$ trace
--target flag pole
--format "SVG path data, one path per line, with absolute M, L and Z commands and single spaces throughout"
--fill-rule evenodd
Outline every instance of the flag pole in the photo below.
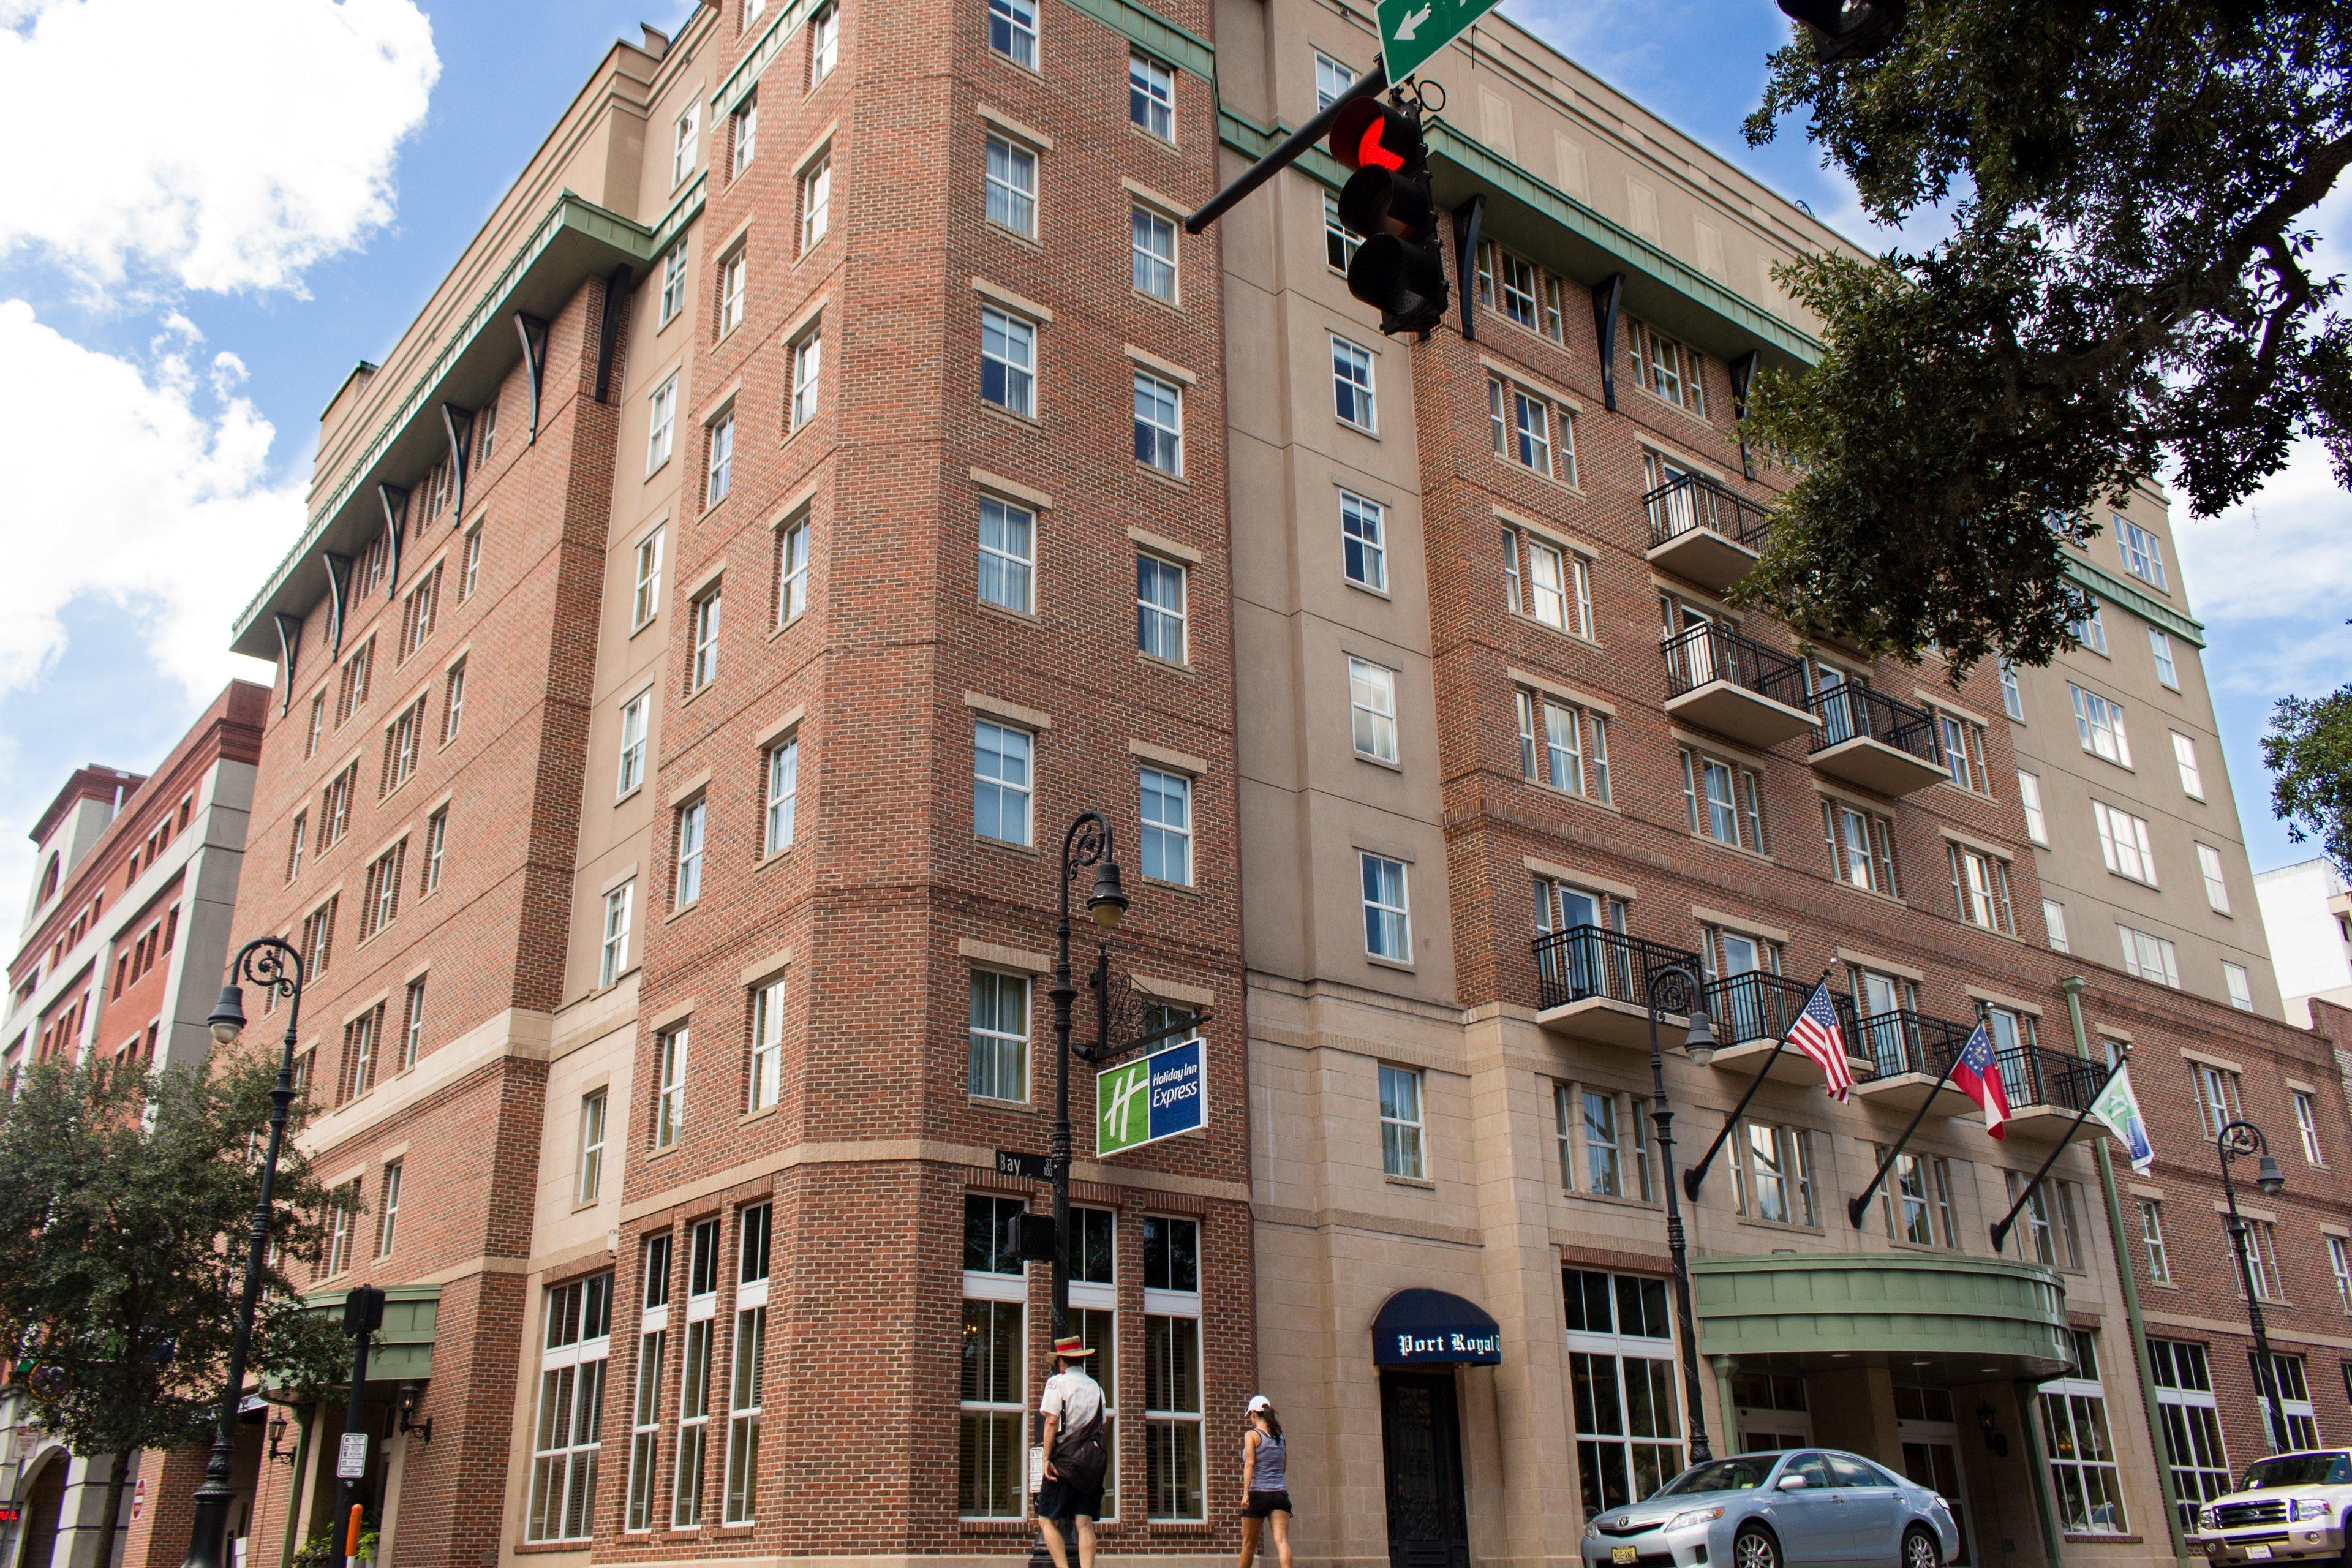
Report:
M 1846 1206 L 1852 1227 L 1860 1228 L 1870 1200 L 1874 1197 L 1895 1158 L 1902 1152 L 1950 1078 L 1966 1048 L 1965 1039 L 1959 1047 L 1952 1049 L 1945 1068 L 1928 1095 L 1925 1097 L 1901 1136 L 1882 1159 L 1869 1184 Z
M 1990 1227 L 1990 1239 L 1997 1254 L 2003 1251 L 2006 1237 L 2018 1215 L 2094 1110 L 2099 1098 L 2128 1060 L 2128 1052 L 2118 1052 L 2115 1061 L 2069 1127 L 2066 1134 L 2058 1141 L 2042 1165 L 2003 1217 Z
M 1801 1007 L 1782 1032 L 1773 1049 L 1765 1059 L 1698 1163 L 1683 1173 L 1683 1189 L 1687 1199 L 1696 1203 L 1708 1170 L 1774 1063 L 1785 1048 L 1797 1018 L 1803 1016 Z M 1825 984 L 1834 965 L 1825 966 L 1814 990 Z

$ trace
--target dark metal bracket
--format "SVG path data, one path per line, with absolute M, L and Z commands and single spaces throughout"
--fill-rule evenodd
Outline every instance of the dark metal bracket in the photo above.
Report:
M 1473 195 L 1456 214 L 1457 225 L 1456 269 L 1458 285 L 1461 290 L 1462 335 L 1465 342 L 1476 342 L 1475 316 L 1475 264 L 1480 230 L 1486 196 L 1481 193 Z
M 547 321 L 518 310 L 512 318 L 520 341 L 527 374 L 530 410 L 529 444 L 535 444 L 541 419 L 543 378 L 549 328 Z
M 1605 409 L 1616 411 L 1616 363 L 1614 350 L 1624 279 L 1622 273 L 1613 273 L 1594 286 L 1592 296 L 1601 372 Z

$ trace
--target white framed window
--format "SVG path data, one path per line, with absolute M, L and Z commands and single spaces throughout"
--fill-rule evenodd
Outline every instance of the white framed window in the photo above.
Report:
M 1139 770 L 1139 837 L 1143 875 L 1149 879 L 1186 886 L 1192 884 L 1192 780 L 1183 774 L 1149 767 Z
M 1200 1521 L 1206 1518 L 1201 1314 L 1201 1266 L 1199 1225 L 1189 1219 L 1148 1215 L 1144 1219 L 1145 1400 L 1148 1515 L 1155 1521 Z
M 1088 1372 L 1101 1386 L 1104 1403 L 1104 1437 L 1110 1463 L 1106 1476 L 1100 1520 L 1108 1521 L 1118 1518 L 1119 1369 L 1116 1251 L 1116 1217 L 1111 1210 L 1074 1207 L 1068 1257 L 1071 1295 L 1071 1331 L 1094 1352 L 1088 1360 Z
M 697 1224 L 690 1234 L 688 1292 L 680 1381 L 677 1457 L 673 1475 L 672 1529 L 694 1529 L 701 1524 L 719 1262 L 719 1222 L 715 1218 Z
M 982 307 L 982 317 L 981 395 L 983 401 L 1026 419 L 1035 417 L 1035 328 L 1034 323 L 993 307 Z
M 1324 224 L 1327 264 L 1330 270 L 1345 275 L 1362 242 L 1362 237 L 1348 227 L 1341 219 L 1336 197 L 1327 192 L 1323 198 Z
M 739 248 L 721 263 L 718 318 L 718 334 L 723 338 L 740 323 L 743 317 L 748 269 L 748 256 L 745 250 Z
M 1576 795 L 1586 795 L 1606 804 L 1612 800 L 1606 720 L 1600 714 L 1522 689 L 1515 693 L 1522 776 Z
M 646 469 L 648 475 L 656 471 L 668 461 L 673 448 L 677 395 L 677 377 L 672 374 L 651 394 Z
M 468 601 L 478 586 L 484 547 L 483 525 L 478 521 L 467 531 L 462 552 L 459 599 L 461 603 Z
M 1035 239 L 1037 184 L 1035 152 L 999 135 L 986 137 L 984 158 L 984 214 L 988 223 L 1025 238 Z
M 2011 720 L 2023 721 L 2024 716 L 2021 695 L 2014 668 L 2005 657 L 1998 659 L 1999 678 L 2005 715 Z
M 1695 835 L 1758 854 L 1767 852 L 1761 808 L 1761 780 L 1757 772 L 1685 747 L 1679 751 L 1688 829 Z
M 2006 860 L 1959 844 L 1948 842 L 1958 914 L 1963 921 L 1985 930 L 2014 934 L 2013 912 L 2011 909 L 2010 867 Z
M 793 382 L 789 410 L 788 432 L 800 430 L 816 416 L 821 382 L 823 350 L 823 335 L 820 328 L 811 328 L 794 342 L 793 350 Z
M 719 656 L 719 641 L 722 615 L 722 590 L 714 587 L 694 599 L 690 605 L 691 634 L 687 691 L 690 696 L 707 688 L 715 678 Z
M 731 166 L 733 176 L 739 176 L 754 160 L 757 152 L 758 99 L 755 91 L 730 116 L 730 125 L 732 150 Z
M 813 88 L 826 79 L 837 64 L 840 32 L 840 12 L 837 5 L 828 4 L 820 7 L 812 15 L 809 25 L 809 85 Z
M 1026 1206 L 1018 1199 L 994 1194 L 965 1194 L 963 1290 L 959 1413 L 958 1516 L 969 1520 L 1019 1520 L 1024 1512 L 1024 1412 L 1026 1280 L 1016 1241 L 1019 1217 Z
M 766 752 L 763 821 L 763 855 L 773 856 L 790 847 L 795 839 L 798 761 L 798 739 L 794 734 L 770 747 Z
M 2089 605 L 2086 614 L 2070 623 L 2070 629 L 2076 640 L 2085 647 L 2106 657 L 2109 651 L 2101 608 L 2095 600 Z
M 980 498 L 978 519 L 978 598 L 1025 615 L 1033 613 L 1035 546 L 1035 514 L 1026 509 L 985 494 Z
M 626 882 L 604 894 L 599 962 L 599 987 L 610 987 L 628 968 L 634 882 Z
M 2162 1204 L 2160 1200 L 2144 1197 L 2137 1200 L 2141 1229 L 2142 1247 L 2150 1281 L 2157 1284 L 2169 1284 L 2171 1280 L 2168 1255 L 2163 1228 Z
M 746 1112 L 756 1112 L 774 1107 L 780 1100 L 787 983 L 781 976 L 760 986 L 754 993 L 751 1044 L 746 1078 Z
M 665 327 L 678 315 L 683 307 L 688 281 L 688 251 L 686 243 L 682 241 L 670 248 L 665 256 L 659 298 L 657 327 Z
M 1394 764 L 1399 757 L 1396 710 L 1396 672 L 1385 667 L 1350 656 L 1348 666 L 1352 741 L 1355 754 Z
M 437 890 L 440 885 L 447 837 L 447 808 L 444 807 L 428 816 L 425 830 L 425 853 L 421 891 L 428 895 Z
M 1129 71 L 1129 115 L 1131 122 L 1161 141 L 1174 141 L 1173 112 L 1174 72 L 1168 67 L 1141 54 L 1130 53 Z
M 2118 539 L 2124 563 L 2132 574 L 2161 591 L 2168 591 L 2161 540 L 2153 532 L 2125 518 L 2116 517 Z
M 1887 1237 L 1911 1245 L 1952 1249 L 1958 1247 L 1949 1163 L 1945 1157 L 1916 1154 L 1906 1151 L 1896 1153 L 1881 1189 L 1879 1205 Z
M 1818 1224 L 1809 1134 L 1803 1130 L 1751 1120 L 1742 1123 L 1734 1145 L 1735 1197 L 1737 1211 L 1745 1216 L 1772 1224 L 1810 1226 Z
M 2042 910 L 2050 946 L 2054 951 L 2064 952 L 2071 952 L 2063 905 L 2054 900 L 2043 899 Z
M 2111 1441 L 2094 1335 L 2088 1331 L 2072 1330 L 2075 1366 L 2071 1375 L 2040 1384 L 2039 1404 L 2054 1500 L 2065 1533 L 2116 1536 L 2128 1531 L 2116 1455 Z
M 976 720 L 974 729 L 974 833 L 980 837 L 1024 847 L 1031 843 L 1032 764 L 1034 738 L 1027 731 L 987 720 Z
M 1131 205 L 1131 283 L 1137 290 L 1172 304 L 1178 300 L 1178 245 L 1176 222 L 1163 213 L 1139 203 Z
M 2205 1137 L 2217 1138 L 2226 1124 L 2243 1116 L 2240 1074 L 2231 1070 L 2192 1060 L 2190 1066 L 2192 1084 Z
M 1589 640 L 1592 635 L 1592 611 L 1589 561 L 1580 553 L 1559 547 L 1530 532 L 1522 541 L 1519 530 L 1506 527 L 1505 539 L 1512 606 L 1544 624 Z M 1523 548 L 1526 555 L 1525 577 L 1521 577 L 1518 559 Z
M 1187 568 L 1150 552 L 1137 552 L 1138 641 L 1140 651 L 1163 662 L 1181 665 L 1188 661 Z
M 800 250 L 804 255 L 824 239 L 829 228 L 830 193 L 832 179 L 830 154 L 828 151 L 821 153 L 803 170 L 799 180 L 800 226 Z
M 1335 334 L 1330 338 L 1336 416 L 1340 422 L 1369 434 L 1377 432 L 1377 422 L 1373 356 L 1369 350 Z
M 2280 1434 L 2284 1449 L 2315 1449 L 2323 1447 L 2307 1382 L 2305 1363 L 2304 1357 L 2274 1352 L 2273 1382 L 2280 1398 Z M 2266 1408 L 2269 1401 L 2262 1398 L 2261 1405 Z
M 380 1192 L 375 1257 L 380 1259 L 392 1258 L 396 1242 L 404 1161 L 396 1159 L 384 1163 L 380 1177 Z
M 673 875 L 673 907 L 682 910 L 698 901 L 701 893 L 707 803 L 699 797 L 676 811 L 674 825 L 675 858 Z
M 616 799 L 625 798 L 641 786 L 644 782 L 647 736 L 647 726 L 651 694 L 650 690 L 640 693 L 623 706 L 620 718 L 618 767 Z
M 1420 1070 L 1382 1063 L 1378 1067 L 1379 1117 L 1383 1170 L 1387 1176 L 1413 1180 L 1425 1179 L 1426 1172 L 1423 1143 L 1423 1131 L 1422 1100 L 1423 1075 Z
M 690 1041 L 690 1026 L 682 1024 L 656 1035 L 656 1071 L 654 1112 L 652 1119 L 652 1148 L 658 1150 L 676 1146 L 682 1131 L 687 1061 Z
M 729 1387 L 729 1423 L 722 1521 L 729 1525 L 751 1524 L 756 1520 L 763 1405 L 763 1376 L 771 1250 L 772 1205 L 762 1204 L 740 1209 L 738 1217 L 738 1270 Z
M 420 1058 L 426 994 L 426 977 L 421 976 L 409 983 L 405 989 L 404 1005 L 404 1023 L 397 1071 L 404 1071 L 415 1066 Z
M 2122 947 L 2125 969 L 2134 976 L 2179 989 L 2179 980 L 2176 948 L 2172 942 L 2118 923 L 2117 929 Z
M 2082 749 L 2128 768 L 2132 763 L 2122 709 L 2116 703 L 2069 683 L 2069 689 Z
M 2095 800 L 2094 814 L 2105 867 L 2109 871 L 2152 887 L 2158 884 L 2147 822 Z
M 630 1458 L 623 1523 L 626 1532 L 645 1532 L 652 1528 L 658 1451 L 660 1396 L 669 1307 L 671 1236 L 658 1233 L 646 1238 L 642 1250 L 642 1280 L 640 1329 L 630 1408 Z
M 1681 1470 L 1684 1463 L 1675 1341 L 1665 1279 L 1564 1268 L 1562 1278 L 1570 1383 L 1577 1394 L 1571 1406 L 1583 1510 L 1588 1520 L 1608 1508 L 1641 1500 Z
M 1551 410 L 1548 403 L 1517 385 L 1490 376 L 1488 384 L 1493 450 L 1513 462 L 1549 478 L 1554 474 Z
M 732 452 L 735 434 L 735 418 L 731 410 L 720 416 L 709 427 L 707 434 L 708 459 L 706 478 L 705 507 L 714 507 L 725 500 L 731 488 Z
M 2206 798 L 2201 781 L 2201 773 L 2194 742 L 2191 737 L 2172 731 L 2171 741 L 2181 786 L 2188 798 L 2202 801 Z
M 1625 1143 L 1631 1141 L 1621 1132 L 1621 1114 L 1618 1097 L 1609 1091 L 1583 1087 L 1578 1090 L 1585 1162 L 1586 1191 L 1600 1196 L 1625 1196 Z
M 2303 1153 L 2307 1163 L 2315 1167 L 2325 1167 L 2326 1163 L 2320 1142 L 2315 1113 L 2315 1101 L 2313 1093 L 2302 1090 L 2290 1090 L 2291 1102 Z
M 604 1390 L 608 1360 L 613 1275 L 608 1272 L 546 1289 L 543 1294 L 542 1344 L 526 1540 L 532 1542 L 586 1541 L 593 1535 Z
M 575 1205 L 583 1206 L 595 1204 L 600 1198 L 609 1090 L 599 1089 L 583 1096 L 579 1110 L 575 1177 Z
M 1138 369 L 1134 374 L 1134 441 L 1136 460 L 1158 471 L 1180 478 L 1183 472 L 1182 426 L 1182 389 L 1174 384 Z
M 681 184 L 692 174 L 699 159 L 700 103 L 692 101 L 675 121 L 672 179 L 673 189 Z
M 1349 582 L 1377 591 L 1386 592 L 1385 554 L 1385 510 L 1381 504 L 1342 489 L 1339 493 L 1339 510 L 1343 539 L 1343 574 Z
M 971 974 L 968 1038 L 968 1092 L 972 1098 L 1018 1102 L 1026 1100 L 1029 1047 L 1029 980 L 1024 976 L 976 968 Z
M 988 0 L 988 39 L 990 49 L 1023 67 L 1034 70 L 1038 67 L 1038 14 L 1035 0 Z
M 1707 416 L 1703 355 L 1636 319 L 1626 319 L 1626 339 L 1639 384 L 1654 396 L 1705 419 Z
M 2331 1272 L 2338 1294 L 2340 1309 L 2352 1313 L 2352 1244 L 2345 1237 L 2330 1234 L 2326 1238 Z
M 2235 1489 L 2214 1393 L 2207 1348 L 2204 1344 L 2150 1338 L 2147 1342 L 2160 1426 L 2183 1531 L 2194 1531 L 2202 1505 Z
M 1317 49 L 1314 54 L 1317 108 L 1319 112 L 1342 97 L 1358 75 L 1353 69 Z
M 781 627 L 798 618 L 807 609 L 812 525 L 805 514 L 788 523 L 779 533 L 777 543 L 775 605 L 777 626 Z
M 2148 634 L 2153 661 L 2159 682 L 2167 688 L 2177 691 L 2180 689 L 2179 677 L 2168 634 L 2158 627 L 2148 626 Z
M 2028 837 L 2034 844 L 2046 847 L 2050 844 L 2038 775 L 2021 770 L 2018 773 L 2019 796 Z
M 632 632 L 646 625 L 659 610 L 663 546 L 663 530 L 656 528 L 639 542 L 635 552 L 635 576 L 631 625 Z
M 461 658 L 446 668 L 445 675 L 445 714 L 441 743 L 445 745 L 457 738 L 461 730 L 466 693 L 467 661 Z
M 352 1237 L 360 1197 L 358 1178 L 354 1178 L 330 1194 L 328 1230 L 321 1278 L 331 1278 L 347 1270 L 352 1264 Z
M 1412 961 L 1406 866 L 1402 862 L 1369 852 L 1359 851 L 1364 913 L 1366 952 L 1369 956 L 1403 964 Z
M 2200 842 L 2194 845 L 2206 897 L 2210 909 L 2217 912 L 2226 914 L 2231 913 L 2231 903 L 2221 857 L 2217 847 Z
M 2239 1010 L 2250 1012 L 2253 1010 L 2249 972 L 2244 966 L 2225 959 L 2221 964 L 2226 992 L 2231 1005 Z

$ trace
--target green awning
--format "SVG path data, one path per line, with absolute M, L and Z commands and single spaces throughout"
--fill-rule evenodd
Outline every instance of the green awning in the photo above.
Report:
M 1860 1254 L 1779 1254 L 1696 1258 L 1690 1265 L 1700 1351 L 1710 1357 L 1732 1357 L 1737 1364 L 1811 1368 L 1872 1363 L 1922 1372 L 1931 1383 L 2048 1378 L 2072 1365 L 2063 1285 L 2049 1268 L 2005 1260 L 1889 1252 Z
M 367 1382 L 373 1384 L 425 1381 L 432 1375 L 432 1355 L 437 1323 L 438 1286 L 411 1285 L 388 1287 L 383 1324 L 372 1346 Z M 330 1314 L 340 1322 L 349 1291 L 335 1290 L 304 1296 L 304 1306 L 310 1311 Z

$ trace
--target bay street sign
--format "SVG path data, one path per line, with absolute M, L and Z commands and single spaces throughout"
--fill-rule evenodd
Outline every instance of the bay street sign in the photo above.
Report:
M 1497 4 L 1499 0 L 1377 0 L 1376 16 L 1387 75 L 1391 83 L 1401 82 Z
M 1097 1074 L 1097 1142 L 1098 1158 L 1112 1155 L 1175 1135 L 1205 1128 L 1205 1044 L 1197 1037 Z

